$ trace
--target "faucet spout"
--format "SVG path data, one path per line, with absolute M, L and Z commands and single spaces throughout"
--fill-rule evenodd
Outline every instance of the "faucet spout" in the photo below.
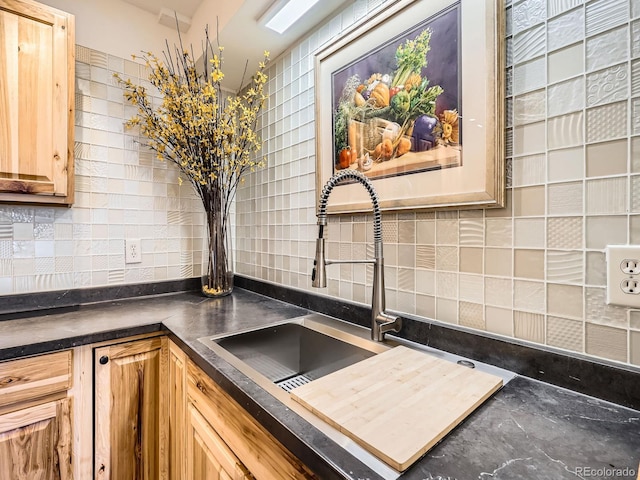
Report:
M 320 196 L 317 216 L 318 220 L 319 233 L 316 243 L 316 248 L 312 278 L 312 286 L 318 288 L 326 287 L 326 266 L 335 263 L 373 263 L 374 270 L 373 279 L 371 330 L 371 338 L 375 341 L 383 341 L 385 333 L 390 331 L 399 332 L 402 326 L 401 318 L 387 313 L 385 303 L 384 269 L 381 215 L 377 193 L 368 178 L 356 170 L 349 169 L 338 172 L 328 180 L 323 189 Z M 352 180 L 359 182 L 369 193 L 372 203 L 374 222 L 374 260 L 326 260 L 325 253 L 324 228 L 327 224 L 327 205 L 329 196 L 335 186 L 343 182 Z

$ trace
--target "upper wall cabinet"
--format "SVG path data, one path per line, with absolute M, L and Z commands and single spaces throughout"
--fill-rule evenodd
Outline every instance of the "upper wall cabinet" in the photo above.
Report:
M 0 0 L 0 202 L 11 202 L 70 205 L 73 201 L 74 101 L 75 50 L 74 16 L 53 8 L 27 0 Z

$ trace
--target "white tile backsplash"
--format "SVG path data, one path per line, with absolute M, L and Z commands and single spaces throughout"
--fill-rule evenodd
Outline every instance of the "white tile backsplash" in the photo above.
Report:
M 469 212 L 383 214 L 388 306 L 409 313 L 625 363 L 640 355 L 628 341 L 628 309 L 605 305 L 602 248 L 610 242 L 640 241 L 640 175 L 640 140 L 640 5 L 637 0 L 525 0 L 507 4 L 507 69 L 504 76 L 509 119 L 505 139 L 509 176 L 506 209 Z M 138 146 L 137 133 L 125 130 L 122 123 L 136 111 L 122 100 L 122 90 L 110 75 L 116 70 L 138 81 L 145 71 L 137 63 L 78 46 L 76 53 L 76 203 L 71 209 L 0 205 L 0 294 L 7 294 L 182 278 L 199 275 L 202 221 L 200 201 L 188 188 L 177 186 L 177 170 Z M 260 118 L 267 167 L 249 175 L 237 194 L 236 264 L 239 274 L 365 304 L 371 301 L 372 270 L 364 265 L 328 267 L 329 287 L 318 292 L 310 287 L 310 272 L 315 242 L 315 124 L 314 55 L 325 44 L 386 1 L 357 2 L 274 60 L 269 68 L 269 100 Z M 370 215 L 331 216 L 327 230 L 330 257 L 373 256 Z M 127 266 L 122 252 L 125 238 L 142 238 L 143 264 Z M 615 145 L 616 167 L 599 162 Z M 461 248 L 475 256 L 471 265 L 461 260 Z M 565 291 L 571 294 L 570 306 L 559 303 Z M 625 164 L 623 145 L 632 156 Z M 535 198 L 539 205 L 521 205 Z

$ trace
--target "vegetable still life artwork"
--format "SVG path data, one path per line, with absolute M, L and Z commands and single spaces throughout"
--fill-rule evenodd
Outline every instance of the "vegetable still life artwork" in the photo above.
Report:
M 409 211 L 427 209 L 483 209 L 505 206 L 506 158 L 510 152 L 505 132 L 506 45 L 505 38 L 505 0 L 396 0 L 380 8 L 315 53 L 316 169 L 316 189 L 319 193 L 327 181 L 339 170 L 357 170 L 370 179 L 380 197 L 380 206 L 382 211 Z M 370 201 L 353 182 L 345 182 L 334 188 L 328 214 L 369 212 Z
M 178 167 L 180 185 L 186 178 L 202 202 L 205 218 L 202 275 L 202 292 L 205 296 L 216 297 L 230 294 L 233 288 L 233 255 L 230 214 L 237 188 L 247 174 L 264 165 L 264 160 L 258 153 L 262 147 L 262 142 L 256 131 L 259 113 L 267 98 L 264 89 L 267 78 L 265 71 L 269 55 L 267 51 L 247 85 L 236 95 L 223 90 L 223 45 L 213 46 L 206 28 L 201 61 L 181 43 L 173 49 L 166 48 L 163 59 L 148 51 L 141 56 L 149 72 L 148 85 L 138 85 L 115 74 L 127 100 L 137 108 L 137 114 L 127 121 L 126 126 L 139 129 L 142 144 L 155 153 L 158 159 L 170 162 Z
M 460 103 L 458 10 L 454 8 L 433 17 L 396 37 L 332 74 L 333 103 L 334 169 L 356 168 L 371 178 L 380 178 L 438 169 L 462 166 L 462 135 L 459 118 L 462 113 Z

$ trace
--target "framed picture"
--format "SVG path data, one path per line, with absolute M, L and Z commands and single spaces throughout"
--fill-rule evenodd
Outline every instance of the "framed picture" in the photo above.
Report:
M 503 104 L 504 100 L 503 0 L 399 0 L 376 14 L 318 53 L 315 58 L 316 112 L 316 184 L 318 195 L 330 177 L 340 170 L 349 168 L 359 170 L 369 178 L 377 191 L 382 210 L 392 210 L 489 208 L 503 206 L 505 193 L 504 178 Z M 367 212 L 371 207 L 370 197 L 360 184 L 353 183 L 335 186 L 328 205 L 328 213 Z

